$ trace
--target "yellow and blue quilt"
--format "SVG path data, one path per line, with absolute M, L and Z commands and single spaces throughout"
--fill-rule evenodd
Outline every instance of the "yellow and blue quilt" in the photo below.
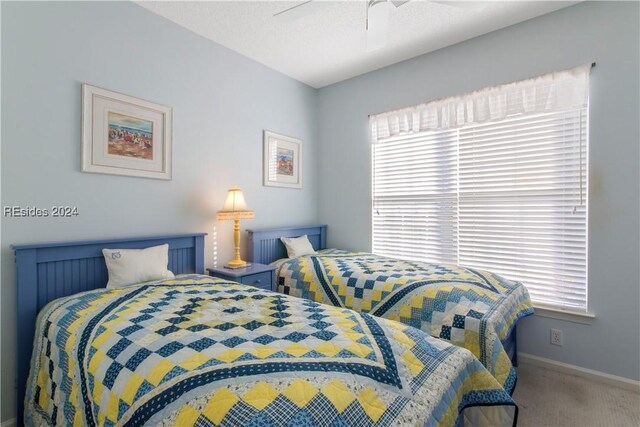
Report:
M 455 425 L 471 422 L 513 425 L 518 410 L 508 394 L 469 352 L 436 339 L 412 327 L 353 311 L 199 275 L 184 275 L 172 280 L 85 292 L 51 302 L 39 313 L 30 375 L 25 400 L 25 419 L 28 426 L 57 425 L 92 426 L 190 425 L 265 426 Z
M 420 263 L 389 258 L 366 253 L 356 253 L 333 249 L 327 249 L 315 255 L 310 255 L 277 262 L 278 291 L 291 295 L 350 309 L 401 322 L 422 330 L 433 336 L 470 350 L 511 394 L 515 386 L 516 375 L 503 344 L 518 319 L 534 313 L 530 298 L 525 287 L 518 282 L 510 281 L 489 272 L 453 265 Z

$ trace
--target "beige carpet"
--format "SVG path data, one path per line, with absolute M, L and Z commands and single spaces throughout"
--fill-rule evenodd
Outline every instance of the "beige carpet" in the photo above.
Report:
M 513 397 L 519 407 L 518 427 L 534 426 L 578 426 L 582 427 L 597 426 L 640 426 L 640 394 L 615 387 L 525 364 L 518 366 L 518 383 Z

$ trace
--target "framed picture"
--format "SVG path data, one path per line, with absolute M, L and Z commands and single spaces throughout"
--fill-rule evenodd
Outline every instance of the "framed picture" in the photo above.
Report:
M 264 158 L 263 173 L 263 184 L 266 186 L 272 186 L 294 188 L 302 189 L 302 140 L 282 135 L 265 130 L 263 141 Z
M 83 134 L 82 151 L 82 172 L 122 175 L 171 180 L 172 128 L 172 108 L 89 85 L 82 84 L 82 130 Z

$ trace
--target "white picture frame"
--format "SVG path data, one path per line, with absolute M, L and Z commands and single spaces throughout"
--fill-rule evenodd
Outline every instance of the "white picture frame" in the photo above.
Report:
M 302 152 L 303 144 L 302 140 L 273 132 L 265 130 L 263 134 L 263 186 L 269 186 L 302 189 L 303 183 L 302 179 L 303 175 Z
M 167 180 L 172 179 L 172 108 L 130 96 L 86 84 L 82 84 L 82 133 L 81 172 L 131 176 Z

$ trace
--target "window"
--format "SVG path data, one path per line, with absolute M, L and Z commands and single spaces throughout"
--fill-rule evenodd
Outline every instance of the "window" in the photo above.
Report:
M 417 261 L 452 263 L 489 270 L 526 285 L 536 305 L 584 312 L 587 308 L 587 97 L 589 65 L 571 70 L 389 113 L 372 116 L 373 146 L 373 253 Z

